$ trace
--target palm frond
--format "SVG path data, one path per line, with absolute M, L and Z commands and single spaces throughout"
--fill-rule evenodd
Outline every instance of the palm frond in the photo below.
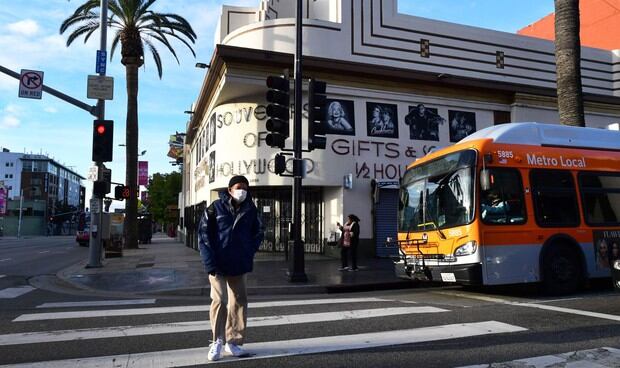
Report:
M 152 43 L 148 40 L 144 40 L 144 43 L 146 43 L 153 56 L 158 72 L 159 77 L 161 80 L 162 76 L 162 66 L 161 59 L 159 53 Z
M 152 32 L 149 36 L 157 40 L 166 46 L 171 53 L 172 53 L 178 64 L 180 64 L 180 62 L 173 47 L 172 46 L 169 42 L 165 35 L 166 34 L 160 33 Z
M 121 33 L 120 30 L 116 32 L 111 43 L 110 52 L 110 61 L 111 61 L 113 56 L 120 41 L 120 37 Z
M 160 30 L 161 33 L 171 36 L 175 38 L 187 46 L 195 58 L 196 56 L 196 55 L 193 48 L 187 41 L 177 34 L 174 33 L 166 30 Z
M 91 11 L 93 9 L 100 7 L 100 0 L 89 0 L 77 8 L 76 9 L 73 15 L 77 15 L 83 13 L 87 13 Z
M 81 26 L 76 29 L 71 33 L 67 39 L 66 44 L 68 46 L 69 46 L 78 38 L 86 33 L 90 32 L 94 29 L 95 30 L 99 28 L 99 24 L 97 23 L 91 22 L 91 23 Z
M 177 21 L 178 24 L 182 25 L 183 28 L 187 29 L 188 33 L 192 35 L 195 39 L 197 37 L 193 29 L 187 20 L 181 16 L 174 14 L 163 13 L 162 15 L 161 13 L 158 15 L 162 16 L 166 18 L 170 18 Z
M 97 20 L 100 16 L 93 12 L 89 12 L 87 13 L 79 14 L 75 14 L 66 19 L 61 25 L 59 30 L 62 35 L 66 30 L 72 26 L 77 23 L 86 21 Z

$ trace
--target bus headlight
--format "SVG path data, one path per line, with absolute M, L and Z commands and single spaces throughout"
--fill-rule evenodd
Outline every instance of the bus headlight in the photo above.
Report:
M 454 253 L 455 256 L 463 256 L 470 255 L 475 253 L 477 249 L 477 245 L 476 241 L 471 240 L 473 241 L 469 241 L 466 243 L 457 248 Z

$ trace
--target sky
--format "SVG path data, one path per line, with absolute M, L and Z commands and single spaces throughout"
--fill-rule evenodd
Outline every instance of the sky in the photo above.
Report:
M 260 0 L 158 0 L 152 8 L 157 12 L 178 14 L 186 18 L 195 30 L 197 39 L 194 49 L 196 57 L 181 43 L 172 42 L 181 63 L 176 61 L 162 44 L 158 47 L 163 63 L 163 76 L 160 80 L 150 54 L 145 54 L 145 64 L 139 71 L 139 152 L 146 150 L 146 154 L 139 159 L 149 161 L 149 173 L 168 173 L 177 169 L 167 156 L 169 135 L 184 131 L 189 115 L 185 114 L 197 97 L 206 71 L 195 67 L 196 62 L 209 63 L 213 52 L 214 31 L 221 13 L 221 4 L 258 7 Z M 95 74 L 96 51 L 99 47 L 99 35 L 96 31 L 87 44 L 78 38 L 70 47 L 66 47 L 67 31 L 63 36 L 59 32 L 60 25 L 84 0 L 0 0 L 0 65 L 19 73 L 21 69 L 44 71 L 44 84 L 91 105 L 96 105 L 96 100 L 87 100 L 87 76 Z M 18 98 L 18 80 L 0 73 L 0 147 L 7 148 L 13 152 L 43 153 L 85 177 L 91 165 L 92 128 L 94 116 L 47 93 L 40 100 Z M 519 29 L 553 12 L 553 0 L 400 0 L 398 6 L 400 12 L 413 15 L 513 33 Z M 124 143 L 126 102 L 124 66 L 120 63 L 120 45 L 112 61 L 108 60 L 106 75 L 114 77 L 114 100 L 106 102 L 106 119 L 114 120 L 114 161 L 105 165 L 112 170 L 112 182 L 125 183 L 124 147 L 117 145 Z M 92 188 L 91 183 L 85 180 L 88 200 Z M 108 33 L 108 54 L 111 37 Z

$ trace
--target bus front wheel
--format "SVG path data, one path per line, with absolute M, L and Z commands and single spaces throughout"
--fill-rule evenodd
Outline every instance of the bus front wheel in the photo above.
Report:
M 546 293 L 554 295 L 560 295 L 574 293 L 582 287 L 583 283 L 583 271 L 578 253 L 572 247 L 567 244 L 553 244 L 545 254 L 542 264 L 543 268 L 543 286 Z

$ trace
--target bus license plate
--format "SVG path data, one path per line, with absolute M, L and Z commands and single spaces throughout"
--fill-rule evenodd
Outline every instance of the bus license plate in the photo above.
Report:
M 456 282 L 456 279 L 454 273 L 441 273 L 441 277 L 443 282 Z

